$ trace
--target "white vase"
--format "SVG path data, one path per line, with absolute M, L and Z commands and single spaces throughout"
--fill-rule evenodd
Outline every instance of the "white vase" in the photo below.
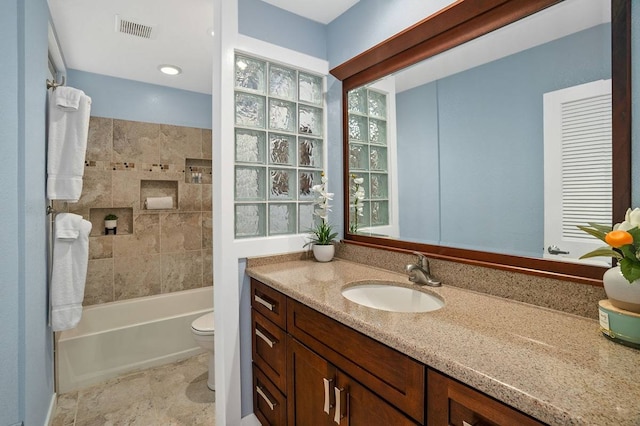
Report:
M 314 244 L 312 248 L 313 253 L 316 260 L 320 262 L 327 262 L 331 261 L 334 256 L 335 248 L 333 244 L 326 245 L 322 245 Z
M 113 229 L 117 227 L 117 220 L 105 220 L 104 222 L 106 230 L 107 229 Z
M 618 308 L 635 313 L 640 313 L 640 280 L 629 283 L 622 274 L 619 265 L 607 270 L 603 277 L 603 282 L 606 294 L 612 305 Z

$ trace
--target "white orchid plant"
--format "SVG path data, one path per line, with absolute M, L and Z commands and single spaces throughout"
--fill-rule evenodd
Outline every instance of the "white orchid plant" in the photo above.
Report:
M 578 228 L 603 241 L 609 245 L 597 249 L 583 255 L 579 258 L 601 257 L 600 256 L 616 258 L 619 263 L 621 272 L 625 279 L 631 283 L 640 279 L 640 208 L 636 208 L 627 210 L 624 221 L 611 227 L 594 223 L 588 223 L 589 226 L 578 226 Z
M 363 186 L 364 178 L 358 177 L 352 173 L 351 178 L 353 185 L 351 188 L 353 193 L 351 203 L 349 208 L 353 210 L 353 214 L 351 218 L 350 231 L 352 233 L 357 233 L 359 225 L 359 217 L 364 217 L 364 205 L 365 191 Z
M 320 218 L 320 220 L 315 227 L 309 230 L 310 234 L 310 240 L 303 246 L 305 247 L 312 244 L 319 245 L 328 245 L 332 244 L 337 235 L 337 232 L 333 232 L 332 226 L 328 223 L 328 213 L 331 211 L 329 201 L 333 200 L 333 193 L 327 192 L 327 183 L 328 179 L 323 172 L 321 175 L 321 183 L 313 186 L 311 189 L 316 195 L 314 202 L 314 215 Z

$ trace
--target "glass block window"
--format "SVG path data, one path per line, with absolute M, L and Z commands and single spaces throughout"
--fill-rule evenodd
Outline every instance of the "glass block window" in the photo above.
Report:
M 364 198 L 361 210 L 362 215 L 358 215 L 357 225 L 355 219 L 356 213 L 352 207 L 349 213 L 351 231 L 356 232 L 365 227 L 385 226 L 389 224 L 389 188 L 388 165 L 387 128 L 387 94 L 364 87 L 349 91 L 348 97 L 349 170 L 350 175 L 362 180 L 360 187 L 364 189 Z M 352 200 L 356 186 L 351 177 L 350 188 Z
M 236 52 L 235 61 L 235 187 L 235 238 L 243 238 L 305 233 L 315 224 L 312 187 L 320 182 L 324 153 L 324 119 L 323 76 L 312 74 L 287 65 L 272 62 Z

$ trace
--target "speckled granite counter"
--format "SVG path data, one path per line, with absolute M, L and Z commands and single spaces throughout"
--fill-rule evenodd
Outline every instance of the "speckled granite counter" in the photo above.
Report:
M 387 280 L 410 286 L 406 276 L 337 259 L 329 263 L 301 260 L 249 267 L 246 273 L 277 290 L 353 328 L 540 420 L 553 425 L 640 425 L 640 351 L 625 347 L 609 341 L 600 334 L 597 321 L 521 303 L 447 286 L 423 290 L 439 294 L 446 302 L 445 308 L 427 313 L 394 313 L 363 307 L 348 300 L 341 295 L 341 289 L 353 281 L 366 280 Z

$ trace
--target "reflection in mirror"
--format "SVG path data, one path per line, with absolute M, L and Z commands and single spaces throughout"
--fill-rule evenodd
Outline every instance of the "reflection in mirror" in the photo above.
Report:
M 410 241 L 533 257 L 544 257 L 544 246 L 572 246 L 565 258 L 574 259 L 600 245 L 600 241 L 578 230 L 575 225 L 591 222 L 611 224 L 611 85 L 601 96 L 586 90 L 566 99 L 556 109 L 542 101 L 556 92 L 611 78 L 611 29 L 608 1 L 573 0 L 564 2 L 373 83 L 351 90 L 348 95 L 349 119 L 348 125 L 350 174 L 364 178 L 365 200 L 362 216 L 351 214 L 350 230 L 359 217 L 360 229 Z M 562 225 L 545 245 L 544 233 L 551 221 Z M 554 212 L 549 201 L 563 193 L 566 199 Z M 563 152 L 565 165 L 576 165 L 563 173 L 548 169 L 554 165 L 560 170 Z M 549 127 L 558 119 L 561 132 L 556 138 Z M 396 110 L 396 127 L 388 125 L 388 113 Z M 398 182 L 398 192 L 389 191 L 389 180 Z M 391 148 L 397 153 L 397 163 L 389 162 Z M 392 216 L 390 203 L 398 206 L 398 216 Z M 545 170 L 556 177 L 545 184 Z M 559 148 L 549 157 L 551 145 Z M 585 185 L 572 184 L 577 180 L 590 183 Z
M 364 235 L 382 235 L 404 241 L 537 258 L 577 261 L 577 257 L 602 243 L 577 229 L 576 225 L 591 222 L 611 224 L 611 40 L 610 5 L 608 0 L 568 0 L 371 83 L 349 90 L 347 99 L 348 115 L 347 125 L 350 202 L 349 232 Z M 570 253 L 549 253 L 549 246 L 555 246 Z M 364 188 L 364 200 L 358 200 L 356 189 Z

